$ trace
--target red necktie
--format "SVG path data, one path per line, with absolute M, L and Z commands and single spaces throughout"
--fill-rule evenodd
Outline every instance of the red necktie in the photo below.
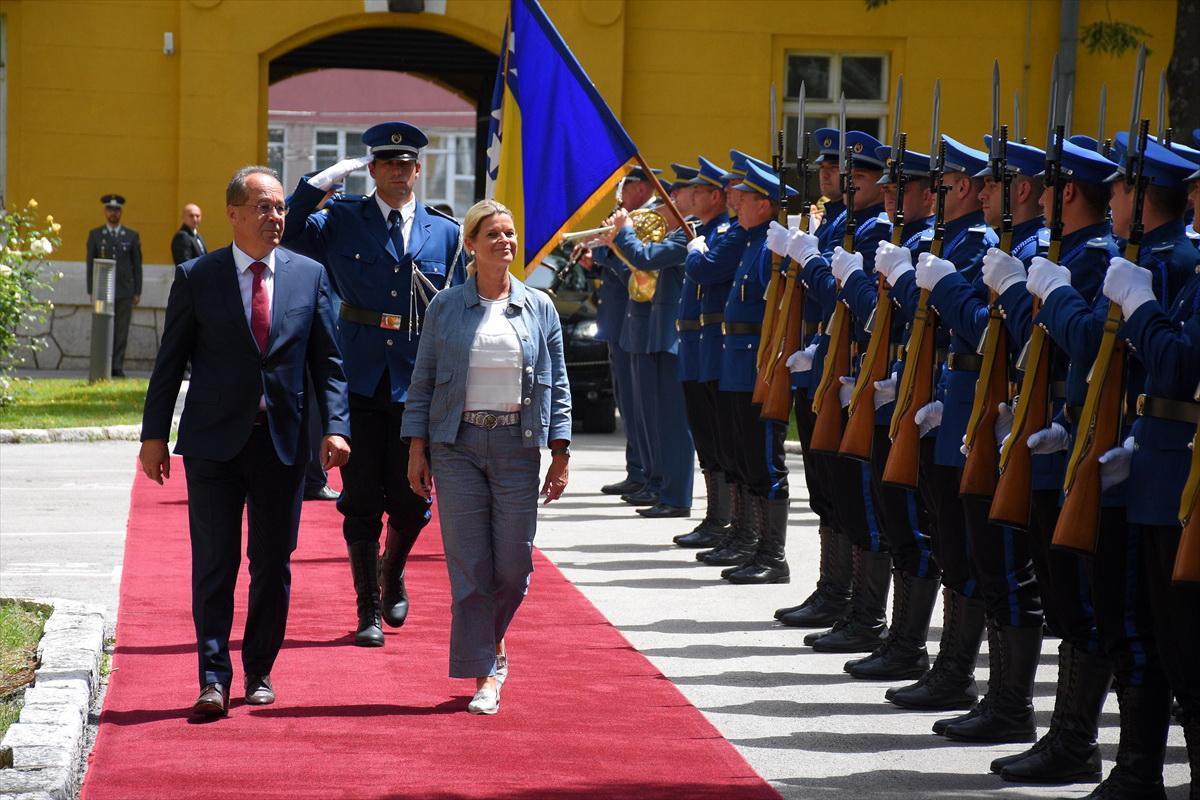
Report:
M 254 261 L 249 268 L 254 274 L 254 280 L 252 289 L 250 323 L 252 334 L 257 343 L 261 353 L 265 353 L 267 349 L 267 344 L 270 327 L 270 303 L 262 275 L 267 268 L 265 263 Z

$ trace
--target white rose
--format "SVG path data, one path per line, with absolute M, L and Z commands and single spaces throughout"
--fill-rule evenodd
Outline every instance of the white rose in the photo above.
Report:
M 42 237 L 30 243 L 30 251 L 35 255 L 44 257 L 50 255 L 53 251 L 53 247 L 50 241 L 44 237 Z
M 7 276 L 11 275 L 13 271 L 11 267 L 5 264 L 0 264 L 0 276 Z

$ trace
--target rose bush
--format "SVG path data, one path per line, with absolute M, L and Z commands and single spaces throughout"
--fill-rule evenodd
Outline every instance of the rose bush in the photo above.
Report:
M 19 339 L 19 332 L 24 325 L 43 321 L 52 309 L 52 303 L 38 298 L 60 275 L 49 275 L 45 270 L 48 258 L 61 243 L 61 225 L 50 216 L 40 217 L 36 200 L 32 199 L 20 210 L 0 209 L 0 406 L 12 402 L 12 370 L 21 363 L 16 353 L 20 344 L 36 348 L 41 344 L 39 339 Z

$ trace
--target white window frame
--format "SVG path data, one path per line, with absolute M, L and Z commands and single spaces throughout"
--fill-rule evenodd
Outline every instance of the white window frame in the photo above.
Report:
M 794 49 L 785 51 L 783 63 L 784 74 L 781 84 L 786 90 L 789 59 L 794 56 L 824 57 L 830 60 L 829 84 L 831 99 L 806 98 L 805 117 L 825 117 L 824 127 L 837 128 L 839 120 L 842 67 L 842 59 L 849 57 L 863 57 L 878 58 L 881 62 L 881 86 L 882 98 L 876 100 L 846 99 L 846 118 L 875 118 L 879 120 L 877 136 L 886 143 L 888 117 L 890 113 L 890 54 L 886 52 L 855 50 L 846 51 Z M 798 111 L 798 99 L 794 96 L 784 98 L 782 105 L 782 120 L 789 145 L 796 131 Z M 796 152 L 794 146 L 785 154 L 788 164 L 795 164 Z M 815 154 L 810 141 L 810 154 Z

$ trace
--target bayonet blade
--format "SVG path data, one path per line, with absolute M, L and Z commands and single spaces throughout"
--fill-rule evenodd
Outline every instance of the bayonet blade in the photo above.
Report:
M 844 92 L 840 96 L 839 119 L 839 147 L 838 166 L 839 174 L 846 175 L 846 160 L 845 156 L 847 144 L 846 141 L 846 102 Z
M 993 63 L 992 86 L 992 113 L 991 148 L 993 161 L 999 157 L 1000 109 L 1000 72 L 998 58 Z
M 1138 145 L 1138 127 L 1140 118 L 1145 70 L 1146 50 L 1144 42 L 1139 49 L 1135 71 L 1135 75 L 1129 131 L 1129 140 L 1128 145 L 1130 154 L 1136 153 Z
M 1059 72 L 1059 57 L 1056 53 L 1052 67 L 1052 77 L 1049 98 L 1046 141 L 1048 150 L 1054 146 L 1054 134 L 1056 125 L 1058 104 Z
M 1166 72 L 1164 69 L 1160 74 L 1158 89 L 1157 124 L 1157 139 L 1161 141 L 1164 135 L 1165 125 L 1166 99 L 1167 88 L 1166 79 Z
M 770 116 L 770 120 L 768 131 L 770 142 L 770 151 L 773 159 L 777 159 L 780 155 L 777 143 L 776 131 L 777 119 L 777 96 L 776 83 L 772 81 L 770 87 L 770 100 L 769 104 Z
M 903 102 L 903 75 L 900 75 L 897 80 L 895 109 L 894 116 L 893 133 L 891 145 L 892 153 L 894 157 L 899 146 L 899 140 L 901 129 L 901 122 Z
M 1073 110 L 1073 91 L 1069 91 L 1067 95 L 1064 124 L 1064 136 L 1070 136 L 1072 128 Z
M 1013 140 L 1018 142 L 1022 140 L 1021 127 L 1020 98 L 1019 91 L 1014 91 L 1013 104 L 1013 113 L 1012 136 Z
M 802 80 L 799 92 L 798 101 L 797 146 L 797 150 L 798 162 L 802 162 L 807 161 L 808 144 L 805 126 L 806 84 Z M 801 181 L 804 181 L 805 176 L 801 174 Z
M 935 159 L 938 149 L 940 130 L 939 132 L 940 102 L 941 93 L 940 79 L 935 81 L 932 111 L 931 130 L 931 139 L 929 155 L 931 159 Z
M 1106 134 L 1107 95 L 1107 88 L 1106 84 L 1102 84 L 1101 89 L 1099 111 L 1099 120 L 1097 144 L 1098 149 L 1102 147 Z

